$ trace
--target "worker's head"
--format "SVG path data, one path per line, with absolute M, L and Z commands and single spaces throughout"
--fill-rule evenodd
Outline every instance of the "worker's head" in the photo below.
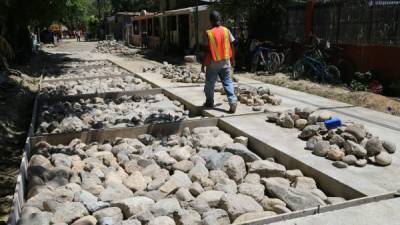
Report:
M 222 19 L 220 13 L 217 11 L 213 10 L 210 14 L 210 20 L 211 24 L 213 27 L 218 26 L 220 26 L 222 23 Z

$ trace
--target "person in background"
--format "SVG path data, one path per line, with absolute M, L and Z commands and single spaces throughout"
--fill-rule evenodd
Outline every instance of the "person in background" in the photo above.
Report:
M 237 106 L 237 98 L 234 92 L 234 85 L 230 75 L 232 66 L 235 67 L 234 53 L 232 44 L 235 40 L 231 32 L 226 27 L 222 26 L 222 19 L 220 13 L 216 11 L 212 11 L 210 14 L 210 20 L 212 27 L 211 29 L 206 31 L 206 35 L 208 46 L 204 46 L 205 56 L 203 61 L 201 70 L 206 73 L 206 78 L 204 90 L 206 98 L 205 107 L 214 107 L 214 94 L 215 84 L 219 76 L 227 96 L 230 108 L 229 113 L 235 113 Z
M 80 42 L 81 40 L 80 41 L 81 37 L 81 31 L 79 30 L 77 30 L 76 33 L 77 42 Z

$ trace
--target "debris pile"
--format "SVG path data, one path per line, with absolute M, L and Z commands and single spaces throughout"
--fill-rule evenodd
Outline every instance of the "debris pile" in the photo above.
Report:
M 95 53 L 99 53 L 114 54 L 129 56 L 137 54 L 140 51 L 137 49 L 132 49 L 116 41 L 110 41 L 106 40 L 108 41 L 100 41 L 98 42 L 96 47 L 94 50 Z
M 58 75 L 51 74 L 47 75 L 44 79 L 44 80 L 65 79 L 75 79 L 91 77 L 108 77 L 117 76 L 132 75 L 128 71 L 119 67 L 111 67 L 106 66 L 108 67 L 90 68 L 82 68 L 70 69 L 59 71 L 61 72 L 56 74 Z
M 123 77 L 119 77 L 103 79 L 77 80 L 60 81 L 49 83 L 43 83 L 41 96 L 61 96 L 70 95 L 91 94 L 96 93 L 115 92 L 119 92 L 134 91 L 152 89 L 151 85 L 145 82 L 140 79 L 133 76 L 127 76 Z
M 172 83 L 173 82 L 190 83 L 204 83 L 205 81 L 205 74 L 200 72 L 196 69 L 192 67 L 184 66 L 178 66 L 170 64 L 166 62 L 164 62 L 163 66 L 159 68 L 156 67 L 146 68 L 143 69 L 143 72 L 158 72 L 158 71 L 162 74 L 163 78 L 170 79 Z
M 82 99 L 74 102 L 64 101 L 60 101 L 50 104 L 44 103 L 41 108 L 38 119 L 39 123 L 37 130 L 37 134 L 52 133 L 58 133 L 79 132 L 90 129 L 114 128 L 129 127 L 152 123 L 180 121 L 188 118 L 189 112 L 184 110 L 184 106 L 177 101 L 172 101 L 162 94 L 157 94 L 143 97 L 135 96 L 123 96 L 116 99 L 94 97 L 96 98 Z
M 276 106 L 281 104 L 282 100 L 278 97 L 273 95 L 268 87 L 262 86 L 258 87 L 254 87 L 247 85 L 238 85 L 236 86 L 235 87 L 235 93 L 237 97 L 238 95 L 238 101 L 243 104 L 248 105 L 246 106 L 252 107 L 253 111 L 262 111 L 264 107 L 266 104 L 270 104 Z M 226 94 L 224 89 L 221 85 L 214 90 L 224 95 Z
M 53 146 L 43 141 L 36 144 L 28 168 L 29 185 L 26 202 L 22 211 L 20 225 L 37 224 L 139 224 L 155 225 L 162 224 L 175 225 L 216 224 L 221 225 L 236 224 L 255 219 L 259 219 L 293 211 L 345 201 L 345 199 L 336 197 L 328 197 L 318 188 L 314 179 L 303 175 L 300 170 L 289 170 L 272 159 L 262 160 L 247 148 L 247 138 L 243 137 L 232 138 L 216 127 L 202 127 L 192 129 L 186 128 L 179 134 L 158 138 L 148 134 L 139 135 L 137 139 L 119 138 L 102 143 L 84 143 L 77 139 L 73 140 L 67 145 Z
M 380 140 L 380 138 L 371 134 L 362 124 L 351 122 L 346 122 L 339 127 L 334 129 L 327 129 L 324 122 L 329 120 L 333 117 L 328 111 L 318 111 L 310 106 L 303 109 L 297 108 L 293 111 L 289 111 L 278 113 L 269 113 L 267 116 L 267 121 L 278 125 L 285 128 L 296 128 L 300 130 L 299 138 L 307 142 L 305 149 L 312 151 L 314 155 L 327 158 L 333 161 L 333 165 L 339 168 L 345 168 L 350 166 L 365 167 L 368 163 L 380 166 L 389 166 L 392 162 L 391 154 L 395 153 L 396 147 L 394 143 L 386 140 Z

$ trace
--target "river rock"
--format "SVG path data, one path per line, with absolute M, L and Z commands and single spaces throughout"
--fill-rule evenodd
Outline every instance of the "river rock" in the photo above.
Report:
M 125 218 L 131 218 L 129 217 L 135 216 L 142 213 L 147 210 L 149 210 L 154 206 L 155 202 L 151 199 L 147 197 L 141 196 L 135 196 L 137 197 L 132 197 L 123 199 L 118 201 L 114 201 L 112 204 L 113 207 L 118 207 L 122 212 Z
M 221 199 L 221 208 L 227 211 L 231 220 L 234 220 L 241 215 L 246 213 L 253 212 L 262 212 L 263 208 L 252 198 L 248 196 L 241 194 L 225 194 Z
M 266 160 L 259 160 L 249 164 L 249 168 L 248 172 L 250 173 L 254 173 L 258 174 L 262 177 L 284 177 L 285 175 L 286 169 L 283 165 Z
M 51 220 L 52 223 L 66 223 L 68 224 L 73 222 L 73 221 L 89 214 L 87 210 L 83 204 L 78 202 L 66 202 L 68 203 L 63 203 L 62 206 L 57 207 Z
M 360 145 L 352 141 L 348 140 L 347 140 L 344 145 L 344 148 L 346 152 L 346 154 L 349 154 L 354 155 L 359 158 L 363 158 L 367 156 L 367 150 L 365 149 Z
M 71 225 L 96 225 L 97 223 L 97 219 L 93 216 L 87 216 L 83 217 L 73 222 Z
M 225 196 L 225 193 L 221 191 L 204 191 L 206 192 L 202 192 L 197 198 L 197 200 L 208 202 L 206 203 L 211 207 L 216 207 L 218 206 L 220 202 L 222 197 Z
M 123 221 L 123 215 L 121 211 L 118 207 L 109 207 L 111 208 L 107 208 L 94 212 L 93 215 L 99 222 L 104 220 L 109 222 L 110 224 L 115 223 L 117 224 Z
M 381 166 L 387 166 L 391 164 L 392 163 L 392 159 L 390 155 L 387 152 L 383 151 L 381 152 L 377 155 L 375 156 L 375 160 L 376 164 L 377 164 Z
M 242 157 L 235 155 L 233 155 L 224 163 L 223 170 L 229 177 L 237 182 L 241 182 L 244 178 L 246 175 L 246 167 L 245 162 Z
M 157 217 L 152 220 L 147 224 L 149 225 L 174 225 L 176 224 L 174 220 L 169 217 L 165 216 L 159 216 L 161 217 Z
M 228 178 L 225 178 L 221 180 L 215 185 L 214 189 L 218 191 L 222 191 L 226 193 L 235 194 L 237 193 L 237 184 L 232 180 Z
M 382 145 L 387 152 L 391 154 L 395 153 L 396 151 L 396 145 L 392 142 L 385 140 L 383 142 L 382 140 Z
M 307 140 L 312 137 L 316 135 L 319 129 L 319 126 L 317 125 L 309 125 L 305 127 L 302 131 L 299 136 L 300 139 Z
M 162 199 L 156 202 L 151 208 L 151 212 L 152 212 L 154 216 L 158 217 L 159 216 L 166 216 L 171 215 L 176 212 L 177 212 L 182 209 L 181 208 L 179 202 L 174 198 L 169 198 L 165 199 Z
M 230 221 L 229 216 L 227 212 L 221 209 L 213 209 L 203 214 L 203 218 L 202 223 L 204 225 L 229 225 L 230 223 Z
M 314 154 L 321 157 L 325 157 L 328 153 L 328 152 L 330 149 L 330 145 L 328 141 L 318 141 L 315 145 L 313 150 L 313 154 Z
M 181 225 L 202 225 L 201 219 L 201 215 L 195 211 L 193 210 L 181 210 L 174 214 L 174 218 L 176 222 L 177 223 Z
M 234 220 L 233 224 L 239 224 L 250 221 L 260 219 L 262 219 L 274 216 L 276 215 L 276 213 L 271 211 L 266 211 L 262 212 L 252 212 L 246 213 L 240 216 Z
M 365 148 L 367 151 L 369 157 L 375 156 L 382 152 L 384 149 L 382 143 L 378 137 L 373 137 L 367 141 L 366 144 Z
M 348 155 L 344 156 L 342 160 L 344 160 L 342 161 L 349 165 L 355 165 L 355 164 L 357 161 L 357 157 L 356 157 L 353 155 Z
M 318 206 L 318 204 L 322 206 L 326 204 L 320 199 L 314 195 L 308 190 L 306 190 L 290 187 L 289 183 L 281 179 L 284 178 L 262 178 L 264 183 L 267 191 L 271 196 L 279 198 L 285 202 L 290 209 L 295 211 Z
M 239 193 L 253 197 L 256 201 L 260 202 L 264 197 L 265 188 L 264 185 L 260 184 L 243 183 L 239 185 L 238 188 Z
M 345 132 L 352 134 L 357 140 L 359 142 L 361 142 L 364 138 L 365 137 L 367 132 L 366 131 L 363 125 L 359 124 L 355 124 L 348 126 L 345 130 Z
M 225 150 L 225 152 L 229 152 L 235 155 L 241 156 L 244 160 L 246 162 L 252 162 L 257 160 L 261 160 L 261 159 L 258 155 L 254 153 L 250 150 L 244 145 L 239 143 L 235 143 L 228 145 Z

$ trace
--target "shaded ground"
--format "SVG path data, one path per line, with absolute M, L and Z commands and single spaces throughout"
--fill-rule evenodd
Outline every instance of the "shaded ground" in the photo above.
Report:
M 38 89 L 38 83 L 44 60 L 42 60 L 48 56 L 40 54 L 33 58 L 30 62 L 25 65 L 12 68 L 22 71 L 21 75 L 8 75 L 4 72 L 0 72 L 0 131 L 0 224 L 4 224 L 7 220 L 15 188 L 16 178 L 18 174 L 22 153 L 31 119 L 33 104 L 34 99 Z
M 400 101 L 395 100 L 395 99 L 372 93 L 368 92 L 352 92 L 345 88 L 330 85 L 326 85 L 320 84 L 305 80 L 292 80 L 287 76 L 283 74 L 279 73 L 275 75 L 271 76 L 258 76 L 254 74 L 246 73 L 238 74 L 238 75 L 264 82 L 312 94 L 343 102 L 350 104 L 367 108 L 378 111 L 392 114 L 400 117 Z M 388 112 L 388 107 L 392 108 L 393 112 Z

